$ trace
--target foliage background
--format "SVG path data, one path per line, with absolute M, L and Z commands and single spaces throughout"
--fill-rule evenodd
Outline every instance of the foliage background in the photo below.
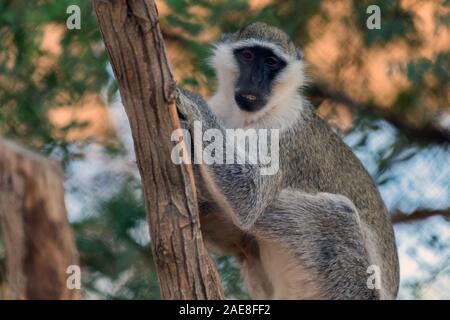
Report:
M 208 1 L 169 0 L 157 1 L 163 34 L 178 83 L 208 96 L 214 88 L 213 73 L 206 62 L 212 43 L 224 32 L 232 31 L 252 21 L 263 21 L 280 27 L 288 33 L 305 54 L 311 80 L 308 94 L 321 115 L 327 118 L 363 162 L 379 186 L 382 195 L 393 215 L 401 264 L 401 286 L 399 298 L 450 299 L 450 92 L 449 87 L 450 1 L 355 1 L 322 1 L 220 0 Z M 66 180 L 66 201 L 83 267 L 83 290 L 86 298 L 127 298 L 156 299 L 160 297 L 150 249 L 139 179 L 135 165 L 130 133 L 90 2 L 83 0 L 40 0 L 31 2 L 23 0 L 0 0 L 0 135 L 34 149 L 64 164 Z M 246 298 L 234 262 L 228 257 L 216 257 L 228 297 Z M 376 3 L 381 9 L 381 30 L 368 30 L 366 7 Z M 81 30 L 66 29 L 67 7 L 74 4 L 81 8 Z M 0 242 L 0 290 L 6 286 L 4 253 Z

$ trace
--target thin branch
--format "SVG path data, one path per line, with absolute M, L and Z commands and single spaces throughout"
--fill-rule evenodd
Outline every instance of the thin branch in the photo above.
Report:
M 389 109 L 383 108 L 372 103 L 367 104 L 356 101 L 344 93 L 327 88 L 318 85 L 311 88 L 310 93 L 314 99 L 329 99 L 335 102 L 343 104 L 356 111 L 372 115 L 383 119 L 399 130 L 409 141 L 419 144 L 437 144 L 450 145 L 450 131 L 443 128 L 432 121 L 428 121 L 419 127 L 413 125 L 407 121 L 403 115 L 393 112 Z
M 432 217 L 437 216 L 441 216 L 447 219 L 450 219 L 450 208 L 438 210 L 428 209 L 421 209 L 408 214 L 407 213 L 399 212 L 392 213 L 391 216 L 392 223 L 396 224 L 407 223 L 411 223 L 426 219 Z

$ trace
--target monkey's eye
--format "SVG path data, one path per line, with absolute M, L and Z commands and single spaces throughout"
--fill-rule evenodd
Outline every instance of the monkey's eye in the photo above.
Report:
M 265 58 L 265 62 L 268 66 L 272 67 L 276 67 L 278 65 L 279 61 L 276 57 L 272 56 L 269 56 Z
M 254 54 L 249 50 L 243 50 L 241 53 L 241 57 L 246 61 L 252 61 L 254 57 Z

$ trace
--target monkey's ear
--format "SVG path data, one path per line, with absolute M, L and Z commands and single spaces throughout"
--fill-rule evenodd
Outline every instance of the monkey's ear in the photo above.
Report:
M 296 46 L 296 51 L 297 59 L 299 60 L 303 60 L 304 56 L 302 51 L 298 48 Z

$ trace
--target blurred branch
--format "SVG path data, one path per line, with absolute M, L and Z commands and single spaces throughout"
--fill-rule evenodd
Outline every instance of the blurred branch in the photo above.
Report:
M 441 216 L 445 218 L 450 219 L 450 208 L 446 209 L 439 210 L 427 209 L 421 209 L 408 214 L 401 212 L 395 212 L 391 214 L 391 219 L 393 224 L 407 223 L 411 223 L 426 219 L 435 216 Z
M 21 148 L 14 144 L 0 139 L 0 219 L 6 255 L 8 289 L 6 299 L 79 299 L 79 290 L 72 290 L 67 286 L 68 276 L 65 272 L 70 265 L 78 265 L 78 255 L 72 231 L 68 221 L 64 200 L 64 194 L 62 170 L 54 163 L 47 159 Z
M 415 126 L 408 122 L 404 116 L 389 109 L 383 108 L 372 103 L 362 103 L 356 101 L 344 93 L 327 88 L 319 85 L 311 87 L 309 91 L 312 99 L 317 100 L 329 99 L 335 102 L 343 104 L 354 110 L 354 111 L 361 112 L 383 119 L 399 130 L 409 141 L 420 144 L 441 144 L 446 145 L 450 144 L 450 131 L 440 127 L 432 121 L 429 121 L 425 123 L 420 127 Z
M 169 30 L 162 30 L 162 35 L 166 43 L 167 43 L 171 42 L 180 46 L 183 46 L 187 45 L 188 41 L 183 37 L 176 33 Z

